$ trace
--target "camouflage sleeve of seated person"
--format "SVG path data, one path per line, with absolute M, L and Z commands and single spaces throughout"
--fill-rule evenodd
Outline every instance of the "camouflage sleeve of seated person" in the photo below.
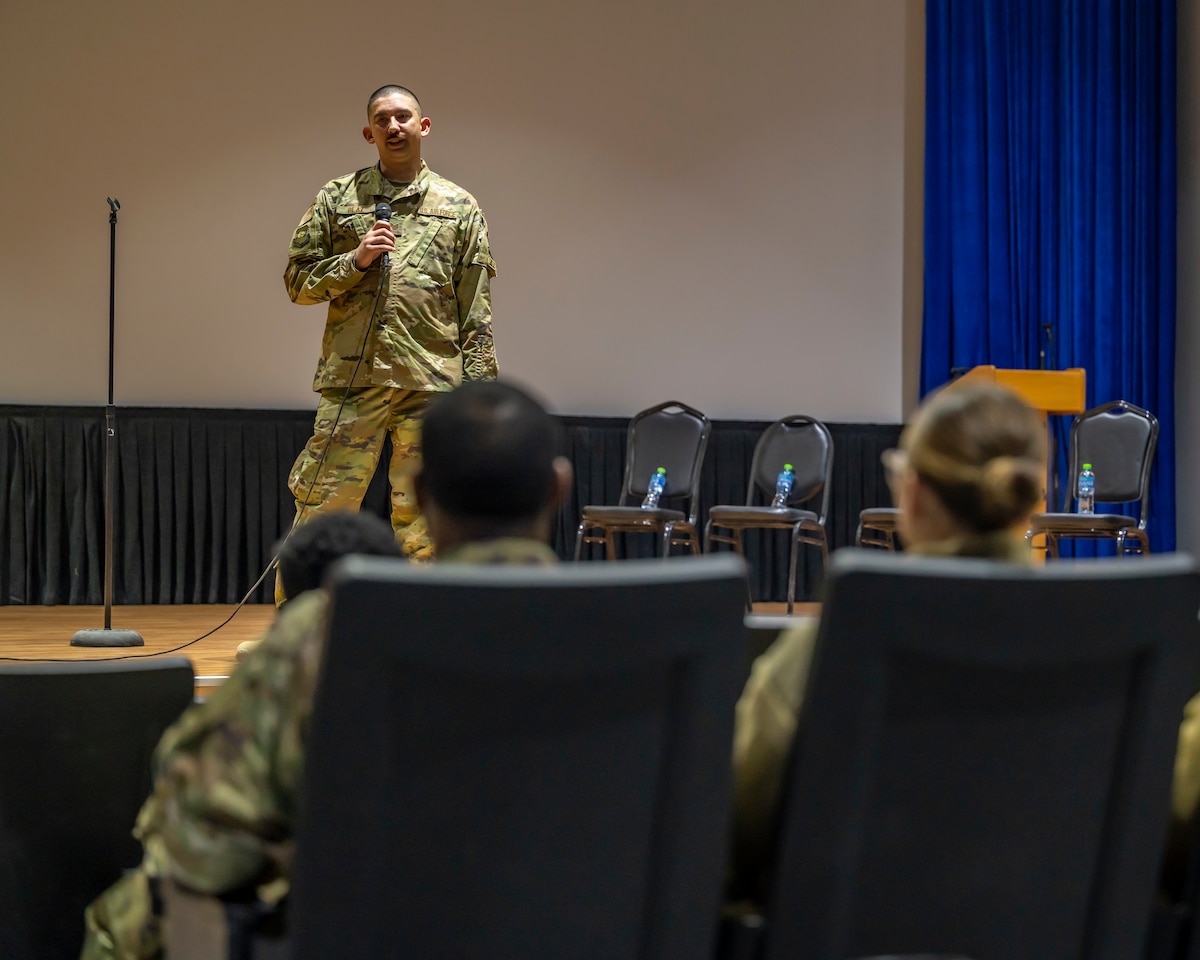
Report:
M 164 736 L 156 755 L 157 777 L 154 797 L 159 809 L 157 826 L 170 876 L 185 886 L 200 893 L 221 893 L 251 884 L 262 885 L 289 874 L 292 848 L 292 837 L 308 722 L 323 638 L 327 598 L 323 591 L 310 591 L 284 606 L 272 630 L 206 703 L 191 711 Z
M 168 874 L 189 888 L 206 893 L 220 893 L 257 883 L 265 900 L 276 900 L 286 892 L 296 792 L 302 770 L 303 744 L 323 637 L 326 596 L 315 590 L 287 604 L 267 636 L 205 703 L 190 708 L 164 735 L 155 753 L 155 790 L 143 806 L 134 833 L 144 844 L 143 863 L 104 892 L 87 910 L 83 960 L 154 960 L 162 955 L 160 907 L 153 898 L 152 879 Z

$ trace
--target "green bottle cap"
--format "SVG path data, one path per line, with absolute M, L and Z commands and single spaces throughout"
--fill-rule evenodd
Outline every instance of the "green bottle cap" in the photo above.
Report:
M 656 473 L 663 474 L 667 473 L 666 472 L 666 468 L 661 466 L 657 468 Z
M 784 469 L 787 470 L 793 470 L 793 465 L 789 463 L 785 463 L 784 465 Z
M 1085 463 L 1082 465 L 1082 469 L 1087 470 L 1091 470 L 1093 465 L 1089 463 Z

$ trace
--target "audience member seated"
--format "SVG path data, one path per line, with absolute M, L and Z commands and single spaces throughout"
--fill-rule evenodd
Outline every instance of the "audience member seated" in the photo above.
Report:
M 156 750 L 156 790 L 142 808 L 134 832 L 144 845 L 143 865 L 120 880 L 88 908 L 84 958 L 132 958 L 161 956 L 157 879 L 167 871 L 217 892 L 261 883 L 264 899 L 276 899 L 282 891 L 270 881 L 286 874 L 286 850 L 278 842 L 291 813 L 277 791 L 290 791 L 300 778 L 302 727 L 311 698 L 327 598 L 320 585 L 328 566 L 349 553 L 401 557 L 389 524 L 375 515 L 343 512 L 327 514 L 300 528 L 283 544 L 279 556 L 280 577 L 288 599 L 268 634 L 205 703 L 190 708 L 164 735 Z M 273 769 L 272 782 L 263 778 L 263 765 L 269 760 Z
M 1200 878 L 1188 873 L 1200 869 L 1200 863 L 1194 862 L 1196 845 L 1200 842 L 1200 745 L 1200 694 L 1196 694 L 1185 706 L 1183 718 L 1180 726 L 1174 774 L 1171 819 L 1163 875 L 1163 891 L 1169 901 L 1176 902 L 1188 894 L 1188 888 L 1200 883 Z
M 1021 563 L 1029 562 L 1030 554 L 1023 537 L 1028 517 L 1040 500 L 1046 457 L 1044 431 L 1037 415 L 1014 394 L 993 385 L 962 385 L 929 398 L 902 434 L 899 449 L 886 451 L 884 463 L 894 500 L 900 509 L 899 530 L 910 554 L 974 557 Z M 733 899 L 764 903 L 772 866 L 770 862 L 785 763 L 799 720 L 816 631 L 815 623 L 786 631 L 756 662 L 737 707 L 734 752 L 735 782 L 735 816 L 730 894 Z
M 310 712 L 322 654 L 327 596 L 319 587 L 327 565 L 347 552 L 399 556 L 389 525 L 374 516 L 342 513 L 319 518 L 293 532 L 280 557 L 280 570 L 288 600 L 269 633 L 207 702 L 189 709 L 158 745 L 155 790 L 141 811 L 135 831 L 146 849 L 143 865 L 104 893 L 87 911 L 88 936 L 82 958 L 155 958 L 163 955 L 155 878 L 166 876 L 195 892 L 224 895 L 252 890 L 269 903 L 286 894 L 292 857 L 292 837 Z M 571 481 L 570 465 L 559 456 L 555 422 L 537 402 L 516 387 L 496 382 L 477 382 L 438 397 L 423 421 L 423 465 L 414 485 L 441 562 L 502 563 L 552 563 L 558 558 L 547 544 L 557 507 Z

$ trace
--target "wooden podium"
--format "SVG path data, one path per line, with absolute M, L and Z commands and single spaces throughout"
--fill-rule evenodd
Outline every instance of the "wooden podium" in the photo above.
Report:
M 950 387 L 971 382 L 995 383 L 1007 388 L 1019 396 L 1043 415 L 1074 415 L 1085 411 L 1086 374 L 1084 369 L 1076 368 L 1060 371 L 1016 369 L 1003 369 L 990 365 L 981 365 L 973 368 L 961 377 L 946 386 Z
M 1052 489 L 1053 444 L 1047 419 L 1049 415 L 1073 415 L 1081 413 L 1086 409 L 1086 374 L 1083 368 L 1075 368 L 1059 371 L 998 368 L 992 365 L 981 365 L 975 367 L 962 376 L 946 385 L 947 390 L 966 383 L 994 383 L 1010 389 L 1038 412 L 1047 434 L 1047 481 L 1040 504 L 1035 508 L 1035 512 L 1044 512 L 1046 508 L 1046 492 Z M 1040 536 L 1035 539 L 1034 548 L 1043 547 Z

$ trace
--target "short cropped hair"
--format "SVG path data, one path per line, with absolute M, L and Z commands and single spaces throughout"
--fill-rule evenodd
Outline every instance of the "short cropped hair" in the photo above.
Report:
M 427 495 L 451 516 L 500 522 L 523 521 L 535 519 L 554 501 L 557 482 L 554 461 L 560 450 L 557 423 L 534 397 L 510 383 L 497 381 L 475 381 L 464 384 L 452 392 L 439 395 L 424 417 L 422 431 L 422 472 Z
M 280 548 L 278 566 L 285 596 L 289 599 L 320 586 L 329 567 L 344 556 L 355 554 L 391 557 L 402 556 L 389 523 L 375 514 L 346 511 L 337 511 L 317 516 L 293 531 Z
M 368 99 L 367 110 L 368 117 L 370 117 L 373 104 L 379 99 L 383 97 L 398 94 L 406 95 L 412 99 L 417 107 L 417 114 L 421 116 L 421 107 L 420 102 L 415 93 L 403 86 L 394 84 L 389 84 L 381 87 L 374 91 Z

